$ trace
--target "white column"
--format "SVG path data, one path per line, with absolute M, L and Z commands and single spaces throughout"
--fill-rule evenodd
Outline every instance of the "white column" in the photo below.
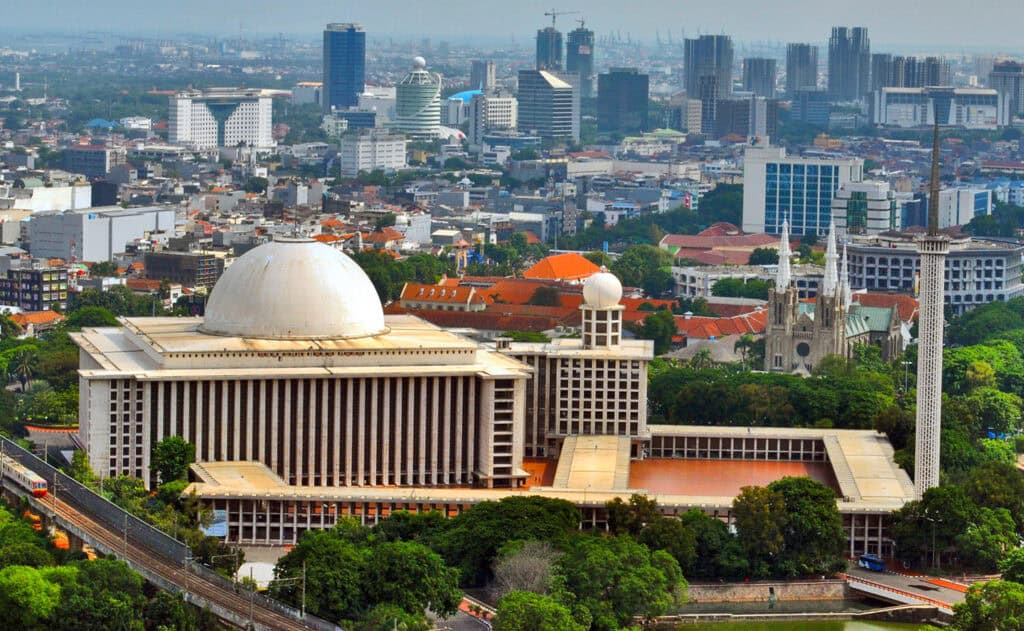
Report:
M 255 393 L 254 391 L 255 381 L 250 379 L 246 381 L 246 409 L 245 414 L 246 438 L 242 457 L 247 460 L 257 460 L 258 458 L 253 452 L 255 448 L 254 429 L 254 405 Z
M 309 471 L 305 468 L 306 460 L 309 456 L 304 444 L 304 436 L 306 423 L 305 412 L 305 379 L 296 379 L 297 393 L 295 397 L 295 416 L 293 420 L 295 431 L 293 443 L 295 447 L 295 458 L 294 464 L 296 485 L 304 485 L 303 478 Z
M 294 421 L 292 410 L 292 392 L 294 380 L 290 379 L 285 379 L 282 384 L 283 388 L 283 404 L 284 414 L 282 419 L 280 419 L 280 426 L 282 430 L 283 459 L 282 468 L 282 476 L 287 483 L 292 484 L 294 469 L 294 465 L 291 458 L 294 439 L 292 435 L 292 425 Z M 299 483 L 296 477 L 296 483 Z
M 388 485 L 390 478 L 391 431 L 392 423 L 392 411 L 390 406 L 392 378 L 386 377 L 375 379 L 375 381 L 381 382 L 384 390 L 382 398 L 382 409 L 379 416 L 381 420 L 380 429 L 381 458 L 380 469 L 382 477 L 382 484 Z
M 170 419 L 165 417 L 164 412 L 165 390 L 166 386 L 166 382 L 156 382 L 152 385 L 156 388 L 157 405 L 156 422 L 156 432 L 155 441 L 159 443 L 165 436 L 165 432 L 168 436 L 173 433 L 173 428 L 166 426 Z
M 377 459 L 379 430 L 378 397 L 379 382 L 382 380 L 376 376 L 370 379 L 370 409 L 368 422 L 369 426 L 369 463 L 368 467 L 369 483 L 370 486 L 377 486 L 377 481 L 378 464 Z
M 455 484 L 464 484 L 469 481 L 463 476 L 463 451 L 464 411 L 463 407 L 464 397 L 464 389 L 466 378 L 460 376 L 456 378 L 455 399 L 454 403 L 455 407 L 455 460 L 454 464 L 455 470 Z
M 331 421 L 329 413 L 329 389 L 332 383 L 327 379 L 321 379 L 316 381 L 321 391 L 320 421 L 319 425 L 320 429 L 317 445 L 320 460 L 320 477 L 319 484 L 323 486 L 329 486 L 331 477 L 328 468 L 328 452 L 329 448 L 328 439 L 330 435 L 329 429 L 329 425 Z
M 414 456 L 414 448 L 416 437 L 416 426 L 417 428 L 415 398 L 417 378 L 413 377 L 409 377 L 406 399 L 406 438 L 405 442 L 406 448 L 405 460 L 406 468 L 406 475 L 405 484 L 413 486 L 416 482 L 414 474 L 414 469 L 416 464 Z
M 405 459 L 403 457 L 403 425 L 404 377 L 399 377 L 395 379 L 395 404 L 393 412 L 394 419 L 393 440 L 392 453 L 394 454 L 393 463 L 393 483 L 397 485 L 403 485 L 402 472 L 402 465 Z
M 366 409 L 367 407 L 366 378 L 359 378 L 359 399 L 357 408 L 358 414 L 356 421 L 356 426 L 358 430 L 357 465 L 357 471 L 358 485 L 362 486 L 366 484 L 367 472 L 366 451 L 367 429 L 369 425 L 369 419 L 365 418 L 367 414 Z
M 433 429 L 428 421 L 427 398 L 427 390 L 428 386 L 426 377 L 419 377 L 419 417 L 420 421 L 419 442 L 419 454 L 417 459 L 417 463 L 419 471 L 419 484 L 423 485 L 427 485 L 427 471 L 426 450 L 427 446 L 426 439 L 426 434 Z
M 355 454 L 352 443 L 353 439 L 353 412 L 354 383 L 352 378 L 347 378 L 347 385 L 346 409 L 345 422 L 345 445 L 344 449 L 345 455 L 345 485 L 352 485 L 352 467 Z
M 431 483 L 436 485 L 441 482 L 439 474 L 439 441 L 442 430 L 438 425 L 442 425 L 439 405 L 440 383 L 440 377 L 432 377 L 432 391 L 433 395 L 431 409 L 431 452 L 430 456 L 431 468 Z
M 196 381 L 196 387 L 195 410 L 195 432 L 196 458 L 200 461 L 207 460 L 205 448 L 205 430 L 203 402 L 204 402 L 203 381 Z
M 278 406 L 280 394 L 280 387 L 282 380 L 276 379 L 271 382 L 271 404 L 270 421 L 267 427 L 267 431 L 269 432 L 271 452 L 270 459 L 270 468 L 280 475 L 282 471 L 280 467 L 278 452 L 278 438 L 281 428 L 282 419 L 278 415 Z
M 241 426 L 243 422 L 241 410 L 241 380 L 236 379 L 232 382 L 232 386 L 234 394 L 233 410 L 233 414 L 231 419 L 233 432 L 234 442 L 231 458 L 236 461 L 241 460 L 244 453 L 241 446 L 242 436 Z M 251 435 L 247 435 L 246 441 L 251 442 Z
M 341 475 L 340 461 L 346 456 L 342 453 L 341 446 L 342 418 L 341 408 L 342 382 L 340 378 L 333 379 L 334 397 L 334 405 L 333 414 L 330 419 L 333 429 L 333 486 L 340 486 L 342 483 L 340 479 Z
M 441 483 L 446 484 L 451 484 L 451 448 L 453 424 L 452 419 L 452 402 L 451 395 L 452 391 L 451 376 L 444 376 L 444 396 L 440 404 L 442 412 L 439 416 L 441 421 Z

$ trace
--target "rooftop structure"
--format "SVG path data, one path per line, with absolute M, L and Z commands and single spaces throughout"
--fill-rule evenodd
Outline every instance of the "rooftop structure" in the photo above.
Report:
M 426 60 L 422 57 L 416 57 L 413 61 L 413 68 L 397 85 L 396 116 L 392 124 L 395 129 L 404 133 L 414 140 L 431 140 L 439 137 L 441 121 L 441 96 L 442 82 L 440 74 L 426 71 Z

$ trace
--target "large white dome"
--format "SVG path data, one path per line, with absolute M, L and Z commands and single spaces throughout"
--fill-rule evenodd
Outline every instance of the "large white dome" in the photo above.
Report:
M 592 275 L 585 280 L 583 286 L 583 294 L 586 305 L 595 308 L 604 309 L 618 305 L 622 297 L 623 290 L 621 283 L 615 275 L 603 271 Z
M 208 334 L 264 339 L 330 339 L 372 336 L 386 332 L 382 307 L 372 282 L 358 265 L 344 253 L 311 239 L 299 238 L 280 238 L 246 252 L 226 270 L 213 289 L 207 303 L 204 322 L 198 330 Z

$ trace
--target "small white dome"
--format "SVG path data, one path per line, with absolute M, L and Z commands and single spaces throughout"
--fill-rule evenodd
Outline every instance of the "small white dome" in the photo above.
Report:
M 211 292 L 207 303 L 204 321 L 199 330 L 207 334 L 262 339 L 341 339 L 378 335 L 387 331 L 380 301 L 372 282 L 358 265 L 344 253 L 311 239 L 301 238 L 279 238 L 245 253 L 226 270 Z
M 426 61 L 424 57 L 420 56 L 416 56 L 413 61 L 414 69 L 420 70 L 425 69 L 426 65 Z
M 583 293 L 585 304 L 591 307 L 602 309 L 618 305 L 622 297 L 622 284 L 616 276 L 607 272 L 600 272 L 592 275 L 586 279 L 583 285 Z

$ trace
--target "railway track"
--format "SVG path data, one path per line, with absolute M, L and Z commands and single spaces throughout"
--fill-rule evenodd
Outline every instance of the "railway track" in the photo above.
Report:
M 151 571 L 170 583 L 178 586 L 184 591 L 198 595 L 209 602 L 232 612 L 247 620 L 250 616 L 254 624 L 264 629 L 301 631 L 313 628 L 300 621 L 263 607 L 240 594 L 225 590 L 219 586 L 204 580 L 186 569 L 128 542 L 127 548 L 121 534 L 113 532 L 59 499 L 55 501 L 48 499 L 47 504 L 52 506 L 53 513 L 82 529 L 115 554 Z

